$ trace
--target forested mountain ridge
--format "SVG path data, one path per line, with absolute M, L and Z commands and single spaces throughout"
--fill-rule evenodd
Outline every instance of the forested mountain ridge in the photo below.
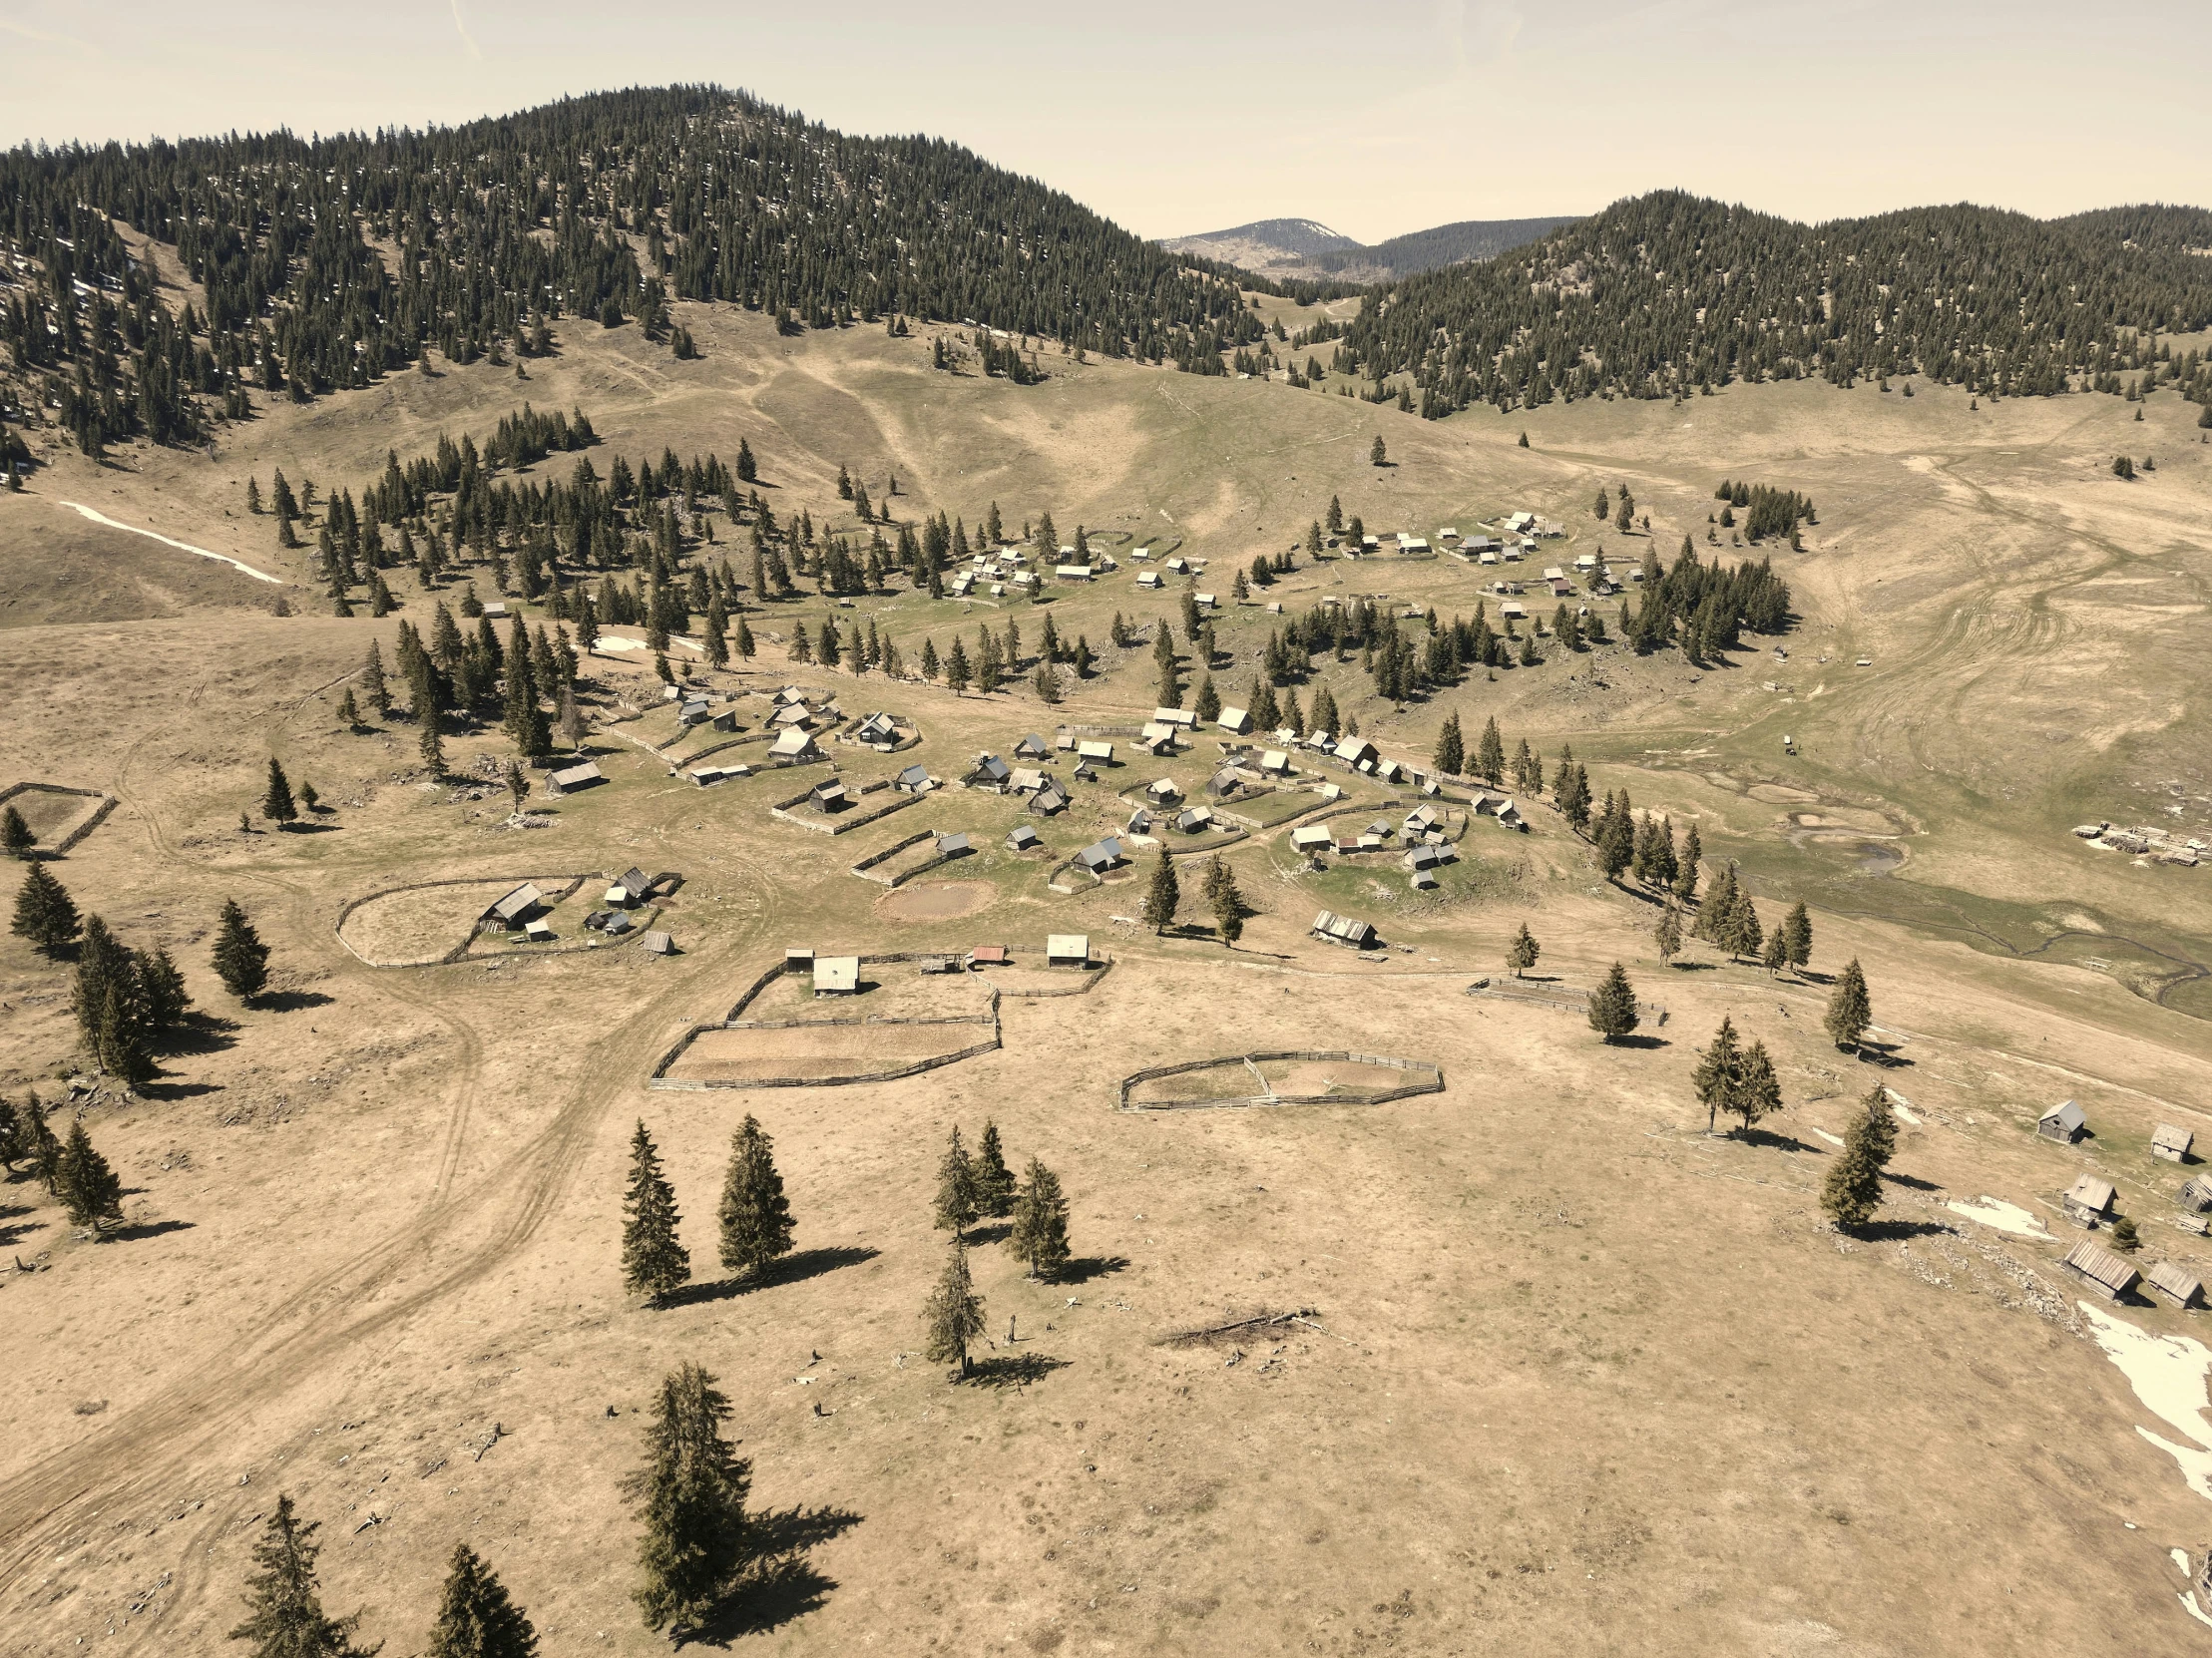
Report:
M 163 442 L 199 436 L 210 419 L 245 417 L 253 390 L 304 398 L 369 382 L 435 348 L 457 360 L 547 349 L 553 322 L 579 317 L 667 335 L 669 298 L 718 299 L 771 311 L 792 328 L 905 316 L 968 320 L 1112 356 L 1136 355 L 1219 371 L 1219 353 L 1259 335 L 1232 282 L 1127 233 L 1067 196 L 936 139 L 851 137 L 719 87 L 667 87 L 593 95 L 455 128 L 303 140 L 284 133 L 127 146 L 15 149 L 0 157 L 0 231 L 14 256 L 0 283 L 0 324 L 20 370 L 58 370 L 66 422 L 88 446 L 138 432 Z M 206 294 L 205 311 L 172 315 L 154 299 L 154 273 L 132 258 L 115 222 L 170 245 Z
M 2124 208 L 2054 222 L 1971 206 L 1918 208 L 1813 226 L 1670 191 L 1622 201 L 1508 257 L 1420 274 L 1373 293 L 1347 328 L 1339 363 L 1374 377 L 1410 375 L 1432 417 L 1482 401 L 1504 408 L 1592 395 L 1667 397 L 1738 379 L 1825 377 L 1838 382 L 1914 374 L 2006 396 L 2121 387 L 2118 376 L 2164 360 L 2155 335 L 2212 324 L 2212 260 L 2181 251 L 2202 215 L 2194 209 Z M 2203 372 L 2192 355 L 2186 378 L 2201 397 Z

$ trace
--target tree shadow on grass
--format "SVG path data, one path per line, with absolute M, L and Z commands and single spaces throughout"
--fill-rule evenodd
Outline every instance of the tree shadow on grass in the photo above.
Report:
M 235 1044 L 239 1028 L 237 1022 L 221 1016 L 195 1014 L 180 1026 L 164 1035 L 160 1046 L 164 1054 L 207 1053 L 226 1050 Z
M 1939 1183 L 1900 1173 L 1894 1170 L 1883 1169 L 1882 1178 L 1899 1185 L 1916 1191 L 1931 1192 L 1943 1189 Z
M 1669 971 L 1682 972 L 1705 972 L 1716 971 L 1720 964 L 1702 960 L 1684 960 L 1678 958 L 1668 965 Z
M 269 1012 L 293 1012 L 333 1005 L 333 998 L 323 993 L 308 991 L 281 991 L 264 994 L 254 999 L 254 1005 Z
M 194 1223 L 179 1218 L 159 1221 L 131 1223 L 109 1228 L 103 1236 L 109 1241 L 134 1241 L 194 1229 Z
M 1631 1034 L 1608 1038 L 1611 1045 L 1616 1047 L 1651 1050 L 1668 1047 L 1672 1044 L 1666 1038 L 1650 1035 Z
M 1914 1067 L 1915 1061 L 1902 1055 L 1897 1049 L 1901 1044 L 1885 1044 L 1864 1042 L 1859 1045 L 1859 1056 L 1863 1061 L 1887 1069 Z
M 1000 1221 L 995 1223 L 972 1225 L 962 1234 L 967 1247 L 980 1247 L 1003 1243 L 1011 1235 L 1012 1225 L 1010 1221 Z
M 1727 1136 L 1747 1145 L 1799 1153 L 1827 1154 L 1828 1148 L 1807 1143 L 1793 1136 L 1757 1127 L 1746 1130 L 1731 1130 Z
M 136 1091 L 148 1099 L 167 1100 L 182 1100 L 223 1091 L 221 1084 L 202 1081 L 183 1081 L 173 1082 L 155 1080 L 140 1085 Z
M 730 1299 L 780 1285 L 800 1282 L 848 1266 L 858 1265 L 877 1258 L 881 1251 L 868 1246 L 830 1246 L 799 1251 L 778 1260 L 758 1277 L 733 1276 L 690 1284 L 664 1298 L 664 1305 L 671 1307 L 697 1305 Z
M 1082 1285 L 1098 1278 L 1118 1273 L 1126 1269 L 1129 1264 L 1127 1257 L 1114 1255 L 1110 1256 L 1092 1256 L 1071 1258 L 1048 1281 L 1053 1284 Z
M 753 1556 L 740 1582 L 701 1626 L 686 1633 L 679 1642 L 726 1647 L 746 1636 L 769 1633 L 822 1606 L 838 1584 L 805 1559 L 806 1551 L 859 1523 L 861 1516 L 842 1509 L 771 1510 L 752 1516 Z
M 0 1205 L 0 1248 L 10 1248 L 34 1232 L 42 1229 L 48 1223 L 41 1221 L 26 1221 L 20 1217 L 32 1216 L 35 1212 L 30 1206 L 16 1205 Z
M 1895 1220 L 1876 1220 L 1853 1230 L 1850 1235 L 1864 1242 L 1903 1241 L 1951 1231 L 1949 1227 L 1936 1222 Z
M 1008 1354 L 972 1362 L 966 1384 L 996 1390 L 1026 1388 L 1056 1371 L 1069 1367 L 1070 1361 L 1040 1354 Z

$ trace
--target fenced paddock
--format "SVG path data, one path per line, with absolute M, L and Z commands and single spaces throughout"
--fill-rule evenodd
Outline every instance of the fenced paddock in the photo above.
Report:
M 0 790 L 0 806 L 13 804 L 38 839 L 33 857 L 61 858 L 87 837 L 118 804 L 116 798 L 100 791 L 38 781 L 21 781 Z
M 1119 1109 L 1134 1111 L 1313 1104 L 1370 1105 L 1443 1090 L 1442 1067 L 1430 1061 L 1336 1050 L 1280 1050 L 1227 1055 L 1141 1070 L 1124 1077 L 1119 1088 Z
M 657 1059 L 646 1085 L 663 1090 L 828 1086 L 886 1081 L 913 1075 L 1000 1047 L 999 991 L 984 983 L 982 1012 L 932 1016 L 920 1010 L 942 1003 L 948 989 L 974 994 L 978 983 L 966 976 L 922 977 L 917 966 L 929 953 L 911 952 L 860 957 L 863 981 L 878 987 L 865 997 L 818 1004 L 794 982 L 810 976 L 777 962 L 748 987 L 724 1020 L 691 1026 Z M 819 1017 L 750 1018 L 746 1015 L 798 1014 L 819 1007 Z M 882 1015 L 859 1012 L 867 1004 L 898 1009 Z M 871 1000 L 889 992 L 883 1004 Z

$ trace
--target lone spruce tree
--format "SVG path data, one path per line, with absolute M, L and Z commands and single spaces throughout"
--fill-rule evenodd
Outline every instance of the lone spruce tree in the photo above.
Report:
M 282 829 L 295 820 L 299 814 L 289 781 L 279 760 L 271 755 L 268 764 L 267 781 L 260 809 L 262 816 Z
M 1730 1106 L 1732 1085 L 1740 1062 L 1740 1045 L 1731 1020 L 1725 1016 L 1712 1041 L 1704 1051 L 1694 1074 L 1694 1084 L 1698 1101 L 1708 1106 L 1708 1133 L 1713 1131 L 1719 1110 Z
M 1180 897 L 1179 884 L 1170 856 L 1163 847 L 1158 857 L 1144 901 L 1143 918 L 1146 924 L 1154 926 L 1155 934 L 1162 934 L 1174 921 Z
M 956 1365 L 953 1381 L 964 1379 L 970 1374 L 969 1347 L 984 1331 L 984 1299 L 975 1293 L 962 1240 L 956 1233 L 947 1265 L 924 1308 L 925 1354 L 929 1361 Z
M 464 1543 L 457 1543 L 443 1588 L 439 1612 L 424 1658 L 536 1658 L 538 1643 L 533 1624 L 484 1560 Z
M 1655 934 L 1655 947 L 1663 966 L 1670 965 L 1672 959 L 1680 953 L 1683 940 L 1679 912 L 1670 901 L 1663 912 Z
M 956 1125 L 952 1130 L 948 1149 L 940 1165 L 938 1187 L 934 1203 L 935 1226 L 939 1229 L 952 1229 L 957 1243 L 980 1213 L 980 1192 L 976 1168 Z
M 745 1508 L 752 1464 L 736 1455 L 721 1431 L 731 1409 L 712 1376 L 688 1361 L 664 1378 L 646 1436 L 647 1460 L 632 1484 L 643 1510 L 644 1532 L 640 1546 L 641 1584 L 634 1594 L 648 1628 L 679 1634 L 699 1627 L 729 1594 L 744 1556 L 748 1529 Z
M 1009 1244 L 1020 1256 L 1029 1260 L 1032 1277 L 1050 1280 L 1066 1266 L 1071 1254 L 1068 1232 L 1068 1205 L 1057 1176 L 1038 1159 L 1033 1156 L 1014 1206 Z
M 226 899 L 219 920 L 218 934 L 213 951 L 213 966 L 226 988 L 242 1002 L 249 1002 L 266 987 L 269 949 L 261 940 L 243 910 L 232 900 Z
M 1494 716 L 1487 718 L 1485 728 L 1479 740 L 1475 761 L 1476 770 L 1485 781 L 1495 786 L 1499 784 L 1505 768 L 1505 758 L 1502 739 Z M 1522 745 L 1525 753 L 1526 742 Z
M 1016 1196 L 1016 1181 L 1004 1158 L 1001 1137 L 994 1121 L 987 1118 L 974 1163 L 977 1209 L 980 1217 L 1005 1218 L 1013 1212 Z
M 378 1647 L 356 1647 L 352 1638 L 361 1615 L 340 1619 L 327 1618 L 320 1604 L 314 1566 L 320 1547 L 312 1540 L 318 1524 L 298 1521 L 291 1497 L 282 1494 L 252 1551 L 256 1569 L 247 1581 L 247 1617 L 228 1633 L 231 1640 L 251 1643 L 252 1658 L 372 1658 Z
M 632 1169 L 626 1198 L 622 1258 L 625 1288 L 652 1303 L 660 1303 L 690 1278 L 689 1256 L 676 1237 L 680 1219 L 671 1187 L 664 1176 L 655 1144 L 642 1119 L 638 1121 L 632 1143 Z
M 1724 1108 L 1741 1119 L 1741 1132 L 1747 1134 L 1764 1117 L 1782 1109 L 1783 1103 L 1778 1076 L 1763 1041 L 1756 1040 L 1740 1052 L 1731 1077 Z
M 1867 1029 L 1873 1022 L 1871 1003 L 1864 975 L 1857 959 L 1853 958 L 1840 975 L 1824 1018 L 1824 1029 L 1838 1047 L 1860 1049 Z
M 735 1132 L 719 1210 L 721 1264 L 741 1277 L 758 1282 L 772 1263 L 792 1249 L 793 1223 L 783 1184 L 772 1158 L 772 1141 L 749 1112 Z
M 1523 922 L 1516 937 L 1510 944 L 1505 958 L 1507 966 L 1513 970 L 1518 979 L 1537 964 L 1542 950 L 1526 923 Z
M 122 1221 L 120 1179 L 91 1142 L 82 1118 L 74 1120 L 56 1165 L 55 1195 L 64 1206 L 72 1225 L 103 1230 L 109 1223 Z
M 0 849 L 8 856 L 21 860 L 27 860 L 39 840 L 17 807 L 11 801 L 0 814 Z
M 1454 711 L 1447 718 L 1442 726 L 1434 753 L 1434 762 L 1440 773 L 1459 774 L 1465 769 L 1466 759 L 1464 737 L 1458 713 Z
M 1839 1228 L 1848 1231 L 1861 1230 L 1871 1221 L 1882 1201 L 1882 1175 L 1895 1147 L 1896 1127 L 1886 1088 L 1878 1084 L 1865 1099 L 1865 1114 L 1847 1129 L 1843 1151 L 1823 1183 L 1822 1207 Z
M 1633 989 L 1622 964 L 1616 960 L 1598 988 L 1589 993 L 1587 1015 L 1589 1027 L 1610 1043 L 1629 1035 L 1638 1027 L 1639 1019 Z
M 17 897 L 11 930 L 16 936 L 23 937 L 51 959 L 58 956 L 79 934 L 82 925 L 76 906 L 60 882 L 39 862 L 30 863 Z

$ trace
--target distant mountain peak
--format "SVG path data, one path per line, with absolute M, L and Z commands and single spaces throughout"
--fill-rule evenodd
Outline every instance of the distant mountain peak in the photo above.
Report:
M 1169 251 L 1217 260 L 1272 277 L 1371 281 L 1390 280 L 1447 264 L 1485 258 L 1536 239 L 1570 220 L 1562 217 L 1464 221 L 1406 234 L 1375 245 L 1362 244 L 1311 218 L 1287 217 L 1260 220 L 1227 229 L 1166 239 L 1160 244 Z

